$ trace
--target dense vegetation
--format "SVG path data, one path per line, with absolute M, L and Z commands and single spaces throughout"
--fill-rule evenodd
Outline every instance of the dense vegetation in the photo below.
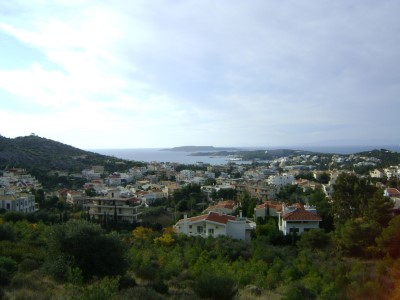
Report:
M 321 229 L 308 232 L 300 236 L 283 236 L 276 226 L 276 218 L 258 219 L 257 229 L 250 243 L 224 237 L 209 238 L 178 236 L 169 228 L 144 227 L 140 226 L 131 231 L 103 230 L 99 224 L 93 224 L 83 220 L 85 216 L 70 210 L 68 219 L 61 217 L 51 222 L 44 222 L 45 218 L 36 218 L 16 213 L 7 212 L 2 215 L 0 227 L 0 285 L 5 299 L 126 299 L 232 299 L 236 297 L 243 299 L 394 299 L 400 295 L 400 291 L 396 283 L 400 278 L 398 271 L 400 264 L 400 216 L 392 216 L 390 202 L 382 196 L 381 190 L 356 176 L 343 174 L 337 180 L 332 203 L 325 198 L 320 190 L 302 192 L 300 196 L 318 206 L 320 211 L 331 217 L 331 223 Z M 201 194 L 196 185 L 176 193 L 177 200 L 190 199 L 197 202 Z M 66 210 L 54 206 L 53 211 L 55 215 Z M 248 201 L 251 206 L 252 200 L 243 197 L 238 201 Z M 351 205 L 349 211 L 345 205 Z

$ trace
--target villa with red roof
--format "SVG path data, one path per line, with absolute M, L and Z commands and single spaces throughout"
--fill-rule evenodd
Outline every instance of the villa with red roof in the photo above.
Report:
M 283 213 L 279 213 L 279 229 L 286 235 L 293 233 L 301 234 L 312 229 L 319 229 L 319 224 L 322 220 L 315 209 L 310 207 L 304 208 L 303 206 L 291 207 L 287 207 L 283 206 Z
M 222 214 L 233 214 L 236 208 L 235 202 L 232 200 L 227 200 L 225 201 L 219 201 L 216 205 L 210 206 L 204 210 L 203 214 L 204 213 L 214 212 Z
M 249 221 L 245 218 L 212 212 L 202 215 L 189 218 L 185 215 L 184 219 L 179 220 L 174 227 L 174 228 L 177 233 L 182 233 L 189 236 L 216 237 L 221 235 L 230 237 L 241 240 L 250 240 L 250 232 L 255 229 L 255 223 Z

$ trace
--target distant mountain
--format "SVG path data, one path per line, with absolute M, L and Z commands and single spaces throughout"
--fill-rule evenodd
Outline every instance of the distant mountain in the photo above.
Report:
M 79 171 L 88 166 L 98 163 L 103 162 L 110 157 L 87 151 L 82 150 L 62 143 L 34 135 L 14 138 L 7 138 L 0 135 L 0 169 L 10 168 L 15 167 L 24 168 L 29 170 L 34 168 L 43 169 L 55 169 L 75 171 Z
M 186 152 L 190 152 L 209 151 L 235 151 L 239 150 L 238 148 L 228 147 L 224 147 L 204 146 L 179 146 L 181 147 L 176 147 L 164 149 L 161 149 L 161 151 L 169 151 Z

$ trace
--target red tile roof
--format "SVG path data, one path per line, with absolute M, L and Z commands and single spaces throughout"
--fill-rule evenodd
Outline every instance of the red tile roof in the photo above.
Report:
M 284 220 L 287 221 L 322 221 L 321 217 L 316 213 L 311 212 L 301 208 L 298 208 L 293 211 L 286 213 L 283 217 Z
M 282 203 L 281 203 L 277 201 L 267 201 L 261 204 L 256 206 L 257 210 L 258 209 L 268 208 L 266 207 L 269 206 L 269 208 L 275 209 L 277 211 L 281 211 L 282 209 Z
M 236 220 L 236 217 L 228 215 L 215 213 L 216 212 L 210 212 L 207 216 L 206 220 L 214 222 L 226 224 L 229 220 Z
M 400 196 L 400 191 L 399 191 L 395 188 L 387 188 L 387 192 L 389 195 L 389 197 L 395 197 Z
M 216 213 L 217 212 L 209 212 L 208 214 L 204 215 L 197 216 L 189 218 L 188 219 L 189 222 L 194 222 L 204 220 L 218 223 L 225 224 L 230 220 L 236 220 L 236 217 L 228 215 Z M 183 219 L 182 219 L 177 222 L 180 223 L 181 223 L 185 220 Z

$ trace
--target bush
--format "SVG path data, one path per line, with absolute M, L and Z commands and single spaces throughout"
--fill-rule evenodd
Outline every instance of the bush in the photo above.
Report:
M 238 291 L 237 287 L 232 279 L 228 277 L 206 274 L 202 274 L 194 283 L 193 290 L 199 297 L 203 298 L 212 299 L 225 300 L 234 299 Z
M 30 258 L 24 258 L 20 263 L 18 267 L 18 270 L 21 272 L 30 272 L 39 268 L 40 264 L 37 260 Z
M 15 240 L 16 234 L 14 229 L 12 225 L 8 224 L 0 224 L 0 241 L 4 240 L 8 240 L 11 241 Z
M 13 259 L 6 257 L 2 257 L 1 255 L 0 260 L 0 286 L 8 285 L 11 280 L 12 276 L 13 276 L 17 269 L 17 263 Z
M 116 233 L 107 234 L 97 225 L 89 223 L 85 221 L 71 220 L 64 224 L 60 225 L 54 225 L 51 229 L 48 239 L 49 253 L 47 264 L 47 268 L 53 276 L 59 279 L 65 279 L 66 271 L 68 267 L 81 269 L 85 281 L 95 276 L 101 277 L 123 275 L 128 267 L 126 252 L 127 254 L 126 246 Z
M 23 221 L 25 218 L 24 214 L 21 212 L 17 212 L 9 211 L 5 213 L 3 217 L 5 222 L 14 222 L 14 223 L 19 221 Z

